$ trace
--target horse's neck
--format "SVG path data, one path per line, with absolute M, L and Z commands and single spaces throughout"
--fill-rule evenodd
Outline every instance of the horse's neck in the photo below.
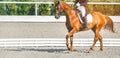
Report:
M 67 4 L 63 3 L 64 7 L 62 8 L 64 8 L 64 12 L 66 16 L 67 19 L 69 20 L 72 15 L 75 14 L 75 10 L 71 9 L 73 8 Z
M 69 22 L 70 23 L 73 19 L 74 21 L 73 17 L 76 17 L 76 11 L 74 10 L 67 10 L 64 12 L 66 17 L 66 22 Z
M 72 7 L 67 4 L 63 2 L 62 4 L 64 5 L 62 5 L 64 9 L 64 12 L 71 10 L 72 10 Z
M 68 6 L 67 6 L 65 7 L 64 8 L 64 12 L 66 16 L 71 16 L 71 14 L 73 10 L 73 9 Z
M 65 10 L 64 12 L 67 17 L 70 17 L 72 15 L 72 11 L 74 10 L 69 9 L 71 10 Z

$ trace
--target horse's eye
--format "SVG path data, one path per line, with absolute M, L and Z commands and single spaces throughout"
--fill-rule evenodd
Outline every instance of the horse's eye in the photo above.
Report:
M 54 7 L 57 9 L 59 7 Z
M 59 10 L 58 6 L 57 8 L 56 6 L 56 10 Z
M 56 9 L 59 10 L 59 8 Z
M 56 8 L 57 10 L 57 7 Z

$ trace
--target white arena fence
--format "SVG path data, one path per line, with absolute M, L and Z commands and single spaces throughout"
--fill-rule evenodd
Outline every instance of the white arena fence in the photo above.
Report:
M 62 47 L 66 46 L 66 39 L 64 38 L 18 38 L 14 39 L 0 39 L 0 47 L 38 47 L 41 46 L 39 47 L 49 46 L 53 46 Z M 92 38 L 88 38 L 76 39 L 75 37 L 73 46 L 91 46 L 93 42 L 94 39 Z M 110 38 L 103 38 L 103 42 L 104 46 L 120 46 L 120 39 L 116 38 L 118 39 Z M 100 43 L 99 40 L 96 44 L 96 46 L 100 46 Z
M 66 21 L 66 17 L 65 16 L 61 16 L 60 19 L 55 19 L 55 17 L 53 16 L 0 16 L 0 22 L 65 22 Z M 110 16 L 110 17 L 113 21 L 114 22 L 120 22 L 120 16 Z

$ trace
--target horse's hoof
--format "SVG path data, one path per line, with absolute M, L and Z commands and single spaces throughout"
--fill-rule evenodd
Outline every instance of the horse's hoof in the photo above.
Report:
M 102 47 L 101 49 L 100 47 L 100 51 L 103 51 Z
M 74 50 L 69 50 L 70 55 L 73 51 Z
M 69 54 L 73 53 L 71 52 L 73 51 L 69 51 Z
M 73 52 L 73 49 L 70 49 L 70 52 Z
M 89 50 L 88 53 L 91 53 L 95 50 Z
M 92 51 L 95 49 L 91 48 L 89 49 Z
M 94 51 L 94 49 L 92 48 L 90 48 L 88 53 L 90 53 Z
M 67 49 L 71 52 L 73 52 L 73 49 L 69 48 Z
M 68 47 L 67 48 L 70 52 L 70 47 Z

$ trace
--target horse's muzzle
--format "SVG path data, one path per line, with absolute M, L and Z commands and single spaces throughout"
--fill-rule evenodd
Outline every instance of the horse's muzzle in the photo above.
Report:
M 57 19 L 61 18 L 60 17 L 60 15 L 54 17 Z

